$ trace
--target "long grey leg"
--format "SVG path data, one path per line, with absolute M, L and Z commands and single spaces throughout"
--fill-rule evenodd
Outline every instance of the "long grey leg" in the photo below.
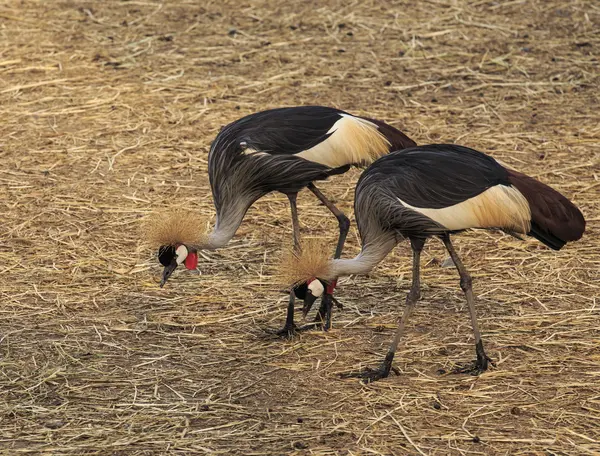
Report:
M 340 232 L 334 256 L 334 260 L 340 258 L 350 226 L 350 221 L 343 212 L 338 209 L 332 202 L 328 200 L 314 184 L 310 183 L 307 188 L 332 212 L 337 219 L 339 224 L 339 230 Z
M 391 345 L 382 364 L 375 370 L 367 368 L 364 372 L 356 373 L 344 374 L 343 377 L 360 377 L 368 383 L 387 377 L 392 369 L 392 363 L 407 321 L 415 307 L 417 302 L 420 298 L 420 255 L 426 239 L 416 238 L 411 238 L 411 245 L 413 250 L 412 283 L 409 293 L 406 299 L 406 305 L 398 327 Z
M 294 250 L 299 251 L 300 249 L 300 240 L 299 242 L 300 234 L 300 229 L 298 217 L 297 202 L 297 193 L 292 194 L 287 194 L 290 204 L 292 218 L 293 234 Z
M 492 361 L 485 353 L 476 316 L 475 306 L 475 302 L 472 289 L 472 279 L 458 255 L 453 246 L 449 234 L 442 235 L 442 240 L 452 259 L 460 275 L 460 284 L 461 288 L 465 294 L 468 305 L 475 341 L 477 359 L 474 368 L 459 369 L 460 372 L 466 372 L 479 373 L 488 369 L 488 362 Z
M 338 241 L 334 255 L 334 259 L 340 258 L 342 253 L 345 242 L 350 226 L 350 222 L 343 212 L 338 209 L 332 202 L 328 200 L 314 184 L 310 183 L 307 187 L 334 215 L 337 218 L 339 226 L 339 234 Z M 321 305 L 315 320 L 323 322 L 323 329 L 328 330 L 331 325 L 331 312 L 334 299 L 331 294 L 325 293 L 322 298 Z
M 292 289 L 290 293 L 286 317 L 286 322 L 283 328 L 276 333 L 285 337 L 291 337 L 294 335 L 296 328 L 294 321 L 295 295 Z M 290 203 L 292 219 L 294 249 L 298 252 L 300 249 L 300 244 L 299 240 L 300 234 L 297 205 L 297 193 L 287 195 Z

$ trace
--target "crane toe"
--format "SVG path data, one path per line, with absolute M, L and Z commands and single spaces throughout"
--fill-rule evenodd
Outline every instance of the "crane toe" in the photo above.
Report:
M 488 370 L 489 365 L 496 366 L 492 359 L 487 356 L 483 351 L 478 350 L 477 359 L 467 365 L 459 366 L 455 368 L 452 372 L 455 374 L 470 374 L 476 376 L 481 374 Z
M 396 375 L 401 375 L 398 369 L 394 367 L 388 368 L 382 365 L 378 368 L 374 369 L 367 367 L 362 371 L 356 372 L 351 372 L 339 374 L 341 378 L 357 378 L 361 379 L 361 382 L 365 384 L 371 383 L 388 377 L 392 370 Z
M 340 378 L 360 378 L 362 383 L 368 384 L 388 377 L 391 371 L 400 376 L 400 371 L 396 368 L 392 366 L 392 361 L 394 356 L 394 352 L 390 352 L 378 368 L 374 369 L 367 367 L 363 370 L 358 372 L 349 372 L 340 374 Z
M 276 335 L 283 338 L 287 339 L 291 339 L 295 336 L 296 336 L 298 332 L 298 328 L 295 324 L 289 325 L 286 324 L 283 328 L 275 332 Z

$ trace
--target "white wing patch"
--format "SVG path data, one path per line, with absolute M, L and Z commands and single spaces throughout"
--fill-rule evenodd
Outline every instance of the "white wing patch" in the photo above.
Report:
M 334 168 L 350 164 L 369 164 L 378 158 L 388 153 L 391 144 L 374 123 L 346 114 L 341 114 L 341 118 L 331 127 L 327 134 L 332 133 L 326 140 L 309 149 L 296 154 L 304 159 L 322 164 L 329 167 Z
M 255 149 L 251 148 L 245 148 L 242 152 L 242 154 L 247 155 L 269 155 L 268 153 L 263 151 L 259 151 Z
M 423 214 L 449 230 L 459 230 L 473 228 L 502 228 L 519 233 L 526 234 L 531 228 L 531 211 L 528 203 L 524 196 L 513 186 L 496 185 L 476 196 L 451 206 L 437 209 L 416 207 L 398 199 L 404 206 Z

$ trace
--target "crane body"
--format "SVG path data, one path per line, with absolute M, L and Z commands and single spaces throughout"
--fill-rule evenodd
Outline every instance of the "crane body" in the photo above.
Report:
M 409 148 L 391 153 L 375 161 L 361 176 L 355 191 L 355 215 L 362 242 L 361 252 L 353 259 L 324 260 L 322 251 L 296 253 L 282 266 L 284 274 L 298 286 L 318 279 L 325 282 L 336 281 L 338 277 L 369 272 L 402 240 L 409 239 L 413 252 L 413 280 L 406 302 L 406 307 L 393 342 L 380 369 L 363 371 L 359 376 L 371 382 L 389 375 L 392 361 L 406 322 L 420 295 L 420 255 L 427 238 L 437 237 L 442 240 L 460 275 L 460 284 L 468 303 L 474 333 L 477 359 L 472 370 L 478 372 L 487 370 L 489 359 L 485 353 L 476 317 L 471 278 L 452 244 L 450 236 L 468 229 L 486 229 L 501 230 L 515 236 L 530 235 L 554 250 L 560 250 L 566 243 L 581 238 L 585 229 L 585 221 L 579 209 L 560 193 L 548 186 L 526 175 L 504 167 L 491 157 L 475 150 L 455 145 L 430 145 Z M 307 289 L 307 299 L 315 299 Z

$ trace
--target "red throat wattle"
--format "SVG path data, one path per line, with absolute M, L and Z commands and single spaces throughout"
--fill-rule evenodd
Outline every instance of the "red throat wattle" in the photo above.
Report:
M 186 268 L 189 270 L 194 270 L 197 268 L 198 262 L 198 256 L 197 252 L 189 252 L 186 258 L 184 263 Z
M 329 282 L 326 288 L 326 293 L 332 295 L 333 295 L 335 289 L 337 285 L 337 280 L 331 280 L 333 281 Z

